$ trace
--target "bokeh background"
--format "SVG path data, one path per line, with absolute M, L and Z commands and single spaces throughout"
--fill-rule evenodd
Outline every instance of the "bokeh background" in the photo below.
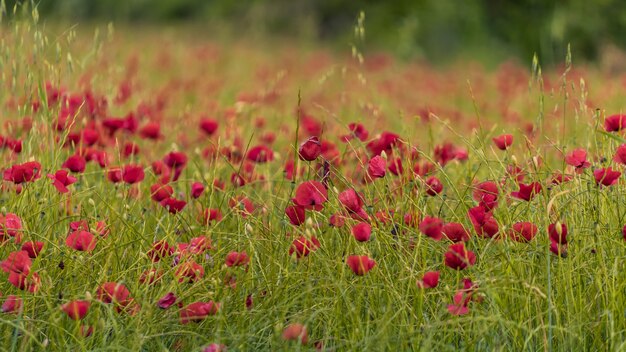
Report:
M 192 25 L 206 29 L 206 34 L 227 32 L 237 36 L 291 37 L 300 40 L 321 40 L 331 45 L 344 45 L 351 40 L 356 18 L 361 10 L 365 12 L 366 50 L 384 50 L 406 59 L 422 58 L 441 63 L 451 62 L 467 56 L 479 61 L 493 64 L 512 57 L 528 64 L 536 52 L 544 66 L 562 63 L 569 43 L 575 60 L 597 61 L 602 58 L 604 52 L 626 47 L 626 0 L 480 0 L 470 1 L 448 0 L 404 0 L 384 1 L 362 0 L 111 0 L 41 0 L 38 5 L 42 18 L 47 20 L 79 23 L 110 21 L 120 25 Z M 9 12 L 17 0 L 5 0 Z

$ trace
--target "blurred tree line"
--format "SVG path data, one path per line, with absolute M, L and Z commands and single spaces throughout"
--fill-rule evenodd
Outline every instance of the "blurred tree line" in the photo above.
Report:
M 386 49 L 406 58 L 421 57 L 441 62 L 466 54 L 494 62 L 504 57 L 515 56 L 528 63 L 536 51 L 543 64 L 563 62 L 569 42 L 575 59 L 594 60 L 605 45 L 613 44 L 622 48 L 626 46 L 626 1 L 620 0 L 399 0 L 380 1 L 370 0 L 39 0 L 38 6 L 41 16 L 49 21 L 60 20 L 77 21 L 84 20 L 129 23 L 146 22 L 150 23 L 189 22 L 211 25 L 227 26 L 239 34 L 258 32 L 273 35 L 292 35 L 344 43 L 351 41 L 358 13 L 362 10 L 366 13 L 365 30 L 367 49 Z M 8 10 L 17 2 L 33 0 L 4 0 Z

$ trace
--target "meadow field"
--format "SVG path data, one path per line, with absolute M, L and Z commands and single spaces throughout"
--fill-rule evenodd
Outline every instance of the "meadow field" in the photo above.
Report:
M 423 61 L 400 60 L 383 52 L 364 51 L 358 24 L 353 44 L 340 51 L 292 41 L 222 40 L 203 32 L 78 25 L 59 29 L 44 26 L 35 19 L 0 24 L 0 173 L 0 350 L 241 351 L 432 351 L 475 350 L 530 351 L 626 350 L 626 154 L 625 71 L 604 66 L 579 64 L 566 52 L 561 65 L 544 70 L 538 58 L 485 67 L 467 58 L 440 68 Z

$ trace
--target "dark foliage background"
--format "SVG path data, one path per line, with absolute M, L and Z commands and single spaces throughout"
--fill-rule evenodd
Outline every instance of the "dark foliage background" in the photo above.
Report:
M 494 61 L 513 55 L 528 63 L 536 51 L 543 64 L 562 62 L 569 42 L 575 59 L 595 60 L 604 46 L 613 44 L 623 48 L 626 44 L 626 2 L 621 0 L 478 0 L 471 1 L 451 0 L 405 0 L 385 1 L 363 0 L 83 0 L 42 0 L 37 4 L 42 17 L 47 20 L 56 19 L 66 21 L 113 21 L 117 23 L 129 23 L 146 22 L 150 23 L 189 22 L 210 26 L 228 27 L 237 34 L 244 35 L 253 32 L 274 35 L 284 35 L 344 43 L 351 38 L 359 11 L 365 11 L 365 22 L 367 49 L 386 49 L 406 58 L 422 57 L 443 63 L 464 54 L 471 54 L 479 59 Z M 5 0 L 9 13 L 17 0 Z

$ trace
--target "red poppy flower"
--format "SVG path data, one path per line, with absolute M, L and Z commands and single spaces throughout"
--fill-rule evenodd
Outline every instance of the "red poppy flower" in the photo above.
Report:
M 189 244 L 181 243 L 178 244 L 178 249 L 181 254 L 189 253 L 194 254 L 200 254 L 213 249 L 212 243 L 211 239 L 207 236 L 198 236 L 190 239 Z
M 464 315 L 469 313 L 468 305 L 469 301 L 468 294 L 462 291 L 459 291 L 454 295 L 453 300 L 454 304 L 448 306 L 447 308 L 451 315 Z
M 353 188 L 350 188 L 340 193 L 338 197 L 340 202 L 343 206 L 348 212 L 357 214 L 361 212 L 364 204 L 363 196 L 356 192 Z
M 188 305 L 181 309 L 180 316 L 181 324 L 186 324 L 192 322 L 197 322 L 201 321 L 210 315 L 214 315 L 218 313 L 220 306 L 219 304 L 213 301 L 207 302 L 195 302 Z
M 350 123 L 348 126 L 352 134 L 358 138 L 359 140 L 364 141 L 368 139 L 369 133 L 362 124 L 358 123 Z
M 174 214 L 176 214 L 184 209 L 187 203 L 186 201 L 173 198 L 166 198 L 160 202 L 160 205 L 167 209 L 169 213 Z
M 614 161 L 623 165 L 626 165 L 626 144 L 621 144 L 616 150 L 616 152 L 613 159 Z
M 107 175 L 106 173 L 107 178 L 110 182 L 117 183 L 121 182 L 123 178 L 123 175 L 122 168 L 117 167 L 113 167 L 108 170 L 107 171 Z
M 514 224 L 509 232 L 509 236 L 516 241 L 521 242 L 528 242 L 532 240 L 536 235 L 538 233 L 538 229 L 536 225 L 530 222 L 518 222 Z
M 28 241 L 23 244 L 21 248 L 22 251 L 26 251 L 27 252 L 29 257 L 33 259 L 37 257 L 42 250 L 44 245 L 44 242 L 36 241 Z
M 244 218 L 245 217 L 253 213 L 255 209 L 255 207 L 251 200 L 244 196 L 240 195 L 229 200 L 229 206 L 234 210 L 241 214 Z
M 254 162 L 259 163 L 263 163 L 271 161 L 274 159 L 274 153 L 271 148 L 263 145 L 259 145 L 254 147 L 253 147 L 248 151 L 247 155 L 247 159 Z
M 99 132 L 93 129 L 89 128 L 86 128 L 81 131 L 81 139 L 85 145 L 90 146 L 92 146 L 97 143 L 100 137 L 100 136 Z
M 90 336 L 92 335 L 94 330 L 93 326 L 83 325 L 81 325 L 79 330 L 80 336 L 85 337 L 85 338 Z
M 90 306 L 90 302 L 85 300 L 74 300 L 76 301 L 71 301 L 61 306 L 61 310 L 66 313 L 68 317 L 74 320 L 82 320 L 87 314 Z
M 66 240 L 66 245 L 69 247 L 79 251 L 83 251 L 90 252 L 94 250 L 96 246 L 97 241 L 93 234 L 87 231 L 83 230 L 78 230 L 70 233 Z
M 334 213 L 329 219 L 329 223 L 331 226 L 339 228 L 339 227 L 343 227 L 345 223 L 345 218 L 343 215 L 339 213 Z
M 476 232 L 478 236 L 492 238 L 498 233 L 499 229 L 497 222 L 490 211 L 487 211 L 483 206 L 479 205 L 468 210 L 468 215 Z
M 442 228 L 443 230 L 443 222 L 440 218 L 427 216 L 419 223 L 419 229 L 421 233 L 439 242 L 443 237 Z
M 14 165 L 10 168 L 5 170 L 3 174 L 3 180 L 10 181 L 16 184 L 21 184 L 27 182 L 32 182 L 40 177 L 41 168 L 41 164 L 35 161 Z
M 282 335 L 282 339 L 286 341 L 296 341 L 305 346 L 308 342 L 308 336 L 306 327 L 302 324 L 298 323 L 292 323 L 286 327 L 283 331 Z
M 143 168 L 139 165 L 131 164 L 127 164 L 122 169 L 122 178 L 124 182 L 130 184 L 134 184 L 142 181 L 145 176 Z
M 440 275 L 439 271 L 431 271 L 425 273 L 422 279 L 417 281 L 417 286 L 420 288 L 436 288 L 439 282 Z
M 186 154 L 182 152 L 179 152 L 173 151 L 167 154 L 166 154 L 164 158 L 163 159 L 164 164 L 166 165 L 171 169 L 181 168 L 185 166 L 186 166 L 188 159 Z
M 511 192 L 511 196 L 520 199 L 527 201 L 531 201 L 535 196 L 541 192 L 542 188 L 541 184 L 537 182 L 534 182 L 530 184 L 526 184 L 520 183 L 518 185 L 520 190 L 518 191 Z
M 461 270 L 466 268 L 466 267 L 474 265 L 476 260 L 475 254 L 471 251 L 467 250 L 464 243 L 460 242 L 461 243 L 456 243 L 449 246 L 448 250 L 445 254 L 445 258 L 444 262 L 446 266 L 456 270 Z
M 66 168 L 73 172 L 80 173 L 84 172 L 86 165 L 86 161 L 83 156 L 77 154 L 69 157 L 62 165 L 63 168 Z
M 228 267 L 239 266 L 244 266 L 248 265 L 250 259 L 246 252 L 233 252 L 235 251 L 228 253 L 225 263 Z
M 174 191 L 172 187 L 170 185 L 166 184 L 157 183 L 152 185 L 151 185 L 150 189 L 151 197 L 154 201 L 159 202 L 171 197 L 173 195 Z
M 289 250 L 289 256 L 296 254 L 296 258 L 300 259 L 300 258 L 308 256 L 312 252 L 316 251 L 320 247 L 320 243 L 318 239 L 314 236 L 309 239 L 305 236 L 301 236 L 294 240 Z
M 605 130 L 608 132 L 614 132 L 621 131 L 625 126 L 626 128 L 626 115 L 624 114 L 617 114 L 606 117 L 604 123 Z
M 138 145 L 135 143 L 131 142 L 127 142 L 123 145 L 122 154 L 125 158 L 131 157 L 129 156 L 137 155 L 140 153 L 140 149 Z
M 548 230 L 549 236 L 551 241 L 560 244 L 567 244 L 568 242 L 567 238 L 568 230 L 566 224 L 559 222 L 553 223 L 548 226 Z
M 168 292 L 166 295 L 159 299 L 158 303 L 157 301 L 157 306 L 162 309 L 166 309 L 173 305 L 175 303 L 176 303 L 177 298 L 173 292 Z
M 110 304 L 113 303 L 122 307 L 125 307 L 132 303 L 133 300 L 130 296 L 130 291 L 123 284 L 114 282 L 106 282 L 99 286 L 96 292 L 97 299 L 106 304 Z
M 142 138 L 155 140 L 160 138 L 161 136 L 160 125 L 158 122 L 149 122 L 143 126 L 139 131 L 139 133 Z
M 387 161 L 382 157 L 378 155 L 370 159 L 368 163 L 368 167 L 367 172 L 370 177 L 374 179 L 377 178 L 381 178 L 385 176 L 386 172 L 386 167 Z
M 591 165 L 589 161 L 587 161 L 587 150 L 580 148 L 578 148 L 566 155 L 565 160 L 566 163 L 578 169 L 585 169 Z
M 226 352 L 227 350 L 225 345 L 223 344 L 211 343 L 213 344 L 211 344 L 207 346 L 202 349 L 202 352 Z
M 197 220 L 201 221 L 204 225 L 208 225 L 211 221 L 217 221 L 217 222 L 221 221 L 223 217 L 221 211 L 218 209 L 204 209 L 201 213 Z
M 22 237 L 22 225 L 20 217 L 13 213 L 8 213 L 5 215 L 0 214 L 0 244 L 12 237 L 14 238 L 16 243 L 21 243 Z
M 0 262 L 0 268 L 7 273 L 14 272 L 20 274 L 29 274 L 32 263 L 31 259 L 27 251 L 23 251 L 11 252 L 4 261 Z
M 436 195 L 441 193 L 443 189 L 443 185 L 437 177 L 433 176 L 429 178 L 425 181 L 426 187 L 426 193 L 431 196 L 436 196 Z
M 216 131 L 219 125 L 217 121 L 213 119 L 207 118 L 205 118 L 200 121 L 200 128 L 203 132 L 209 136 L 213 135 Z
M 442 233 L 445 237 L 454 242 L 461 242 L 468 241 L 470 238 L 469 232 L 464 228 L 462 224 L 458 223 L 446 223 L 442 229 Z
M 443 145 L 439 145 L 435 146 L 433 153 L 434 153 L 434 159 L 443 167 L 449 162 L 457 158 L 457 147 L 450 143 L 444 143 Z
M 67 170 L 57 170 L 54 175 L 50 174 L 47 175 L 53 182 L 54 187 L 61 193 L 68 193 L 69 191 L 68 186 L 76 182 L 77 179 L 69 174 Z
M 34 272 L 28 274 L 11 271 L 9 275 L 8 281 L 15 287 L 21 290 L 26 290 L 33 293 L 38 291 L 41 285 L 41 280 L 38 274 Z
M 392 154 L 392 148 L 397 145 L 400 140 L 399 135 L 387 131 L 383 131 L 378 138 L 371 141 L 365 146 L 370 152 L 372 156 L 379 155 L 384 151 L 388 154 Z
M 159 240 L 161 241 L 154 242 L 151 249 L 147 252 L 147 256 L 154 262 L 157 262 L 164 258 L 173 255 L 174 250 L 169 244 L 166 240 Z
M 295 205 L 290 205 L 292 206 L 288 206 L 285 210 L 285 213 L 289 220 L 292 225 L 298 226 L 305 222 L 306 218 L 306 214 L 305 209 L 304 207 Z
M 550 241 L 550 251 L 555 255 L 565 258 L 567 257 L 567 249 L 568 245 L 566 244 L 561 244 L 557 242 L 553 241 Z
M 180 283 L 187 281 L 190 283 L 197 281 L 203 278 L 205 272 L 204 268 L 193 260 L 188 260 L 178 265 L 176 270 L 175 275 Z
M 525 173 L 523 169 L 516 165 L 507 165 L 506 170 L 506 172 L 507 176 L 519 183 L 523 181 L 525 177 Z
M 23 307 L 23 301 L 20 297 L 13 295 L 9 295 L 5 300 L 2 305 L 0 310 L 4 313 L 18 313 Z
M 318 138 L 314 136 L 310 137 L 300 145 L 298 153 L 299 158 L 304 161 L 312 161 L 318 158 L 321 153 L 321 144 Z
M 369 240 L 371 236 L 371 225 L 365 222 L 360 222 L 352 227 L 352 233 L 354 237 L 357 241 L 362 242 L 369 241 Z
M 296 190 L 295 194 L 294 203 L 307 209 L 321 210 L 324 203 L 328 200 L 328 196 L 327 191 L 324 185 L 317 181 L 307 181 L 300 184 Z
M 200 197 L 203 193 L 205 189 L 205 186 L 200 182 L 194 182 L 191 187 L 191 194 L 194 199 L 196 199 Z
M 551 179 L 551 183 L 554 185 L 557 185 L 571 181 L 574 178 L 570 175 L 566 175 L 558 171 L 557 171 L 555 172 L 554 172 Z
M 504 134 L 499 136 L 492 138 L 492 140 L 497 147 L 497 148 L 501 150 L 505 150 L 509 148 L 513 143 L 513 136 L 510 134 Z
M 490 181 L 485 181 L 476 185 L 473 191 L 473 199 L 476 201 L 487 210 L 490 210 L 496 207 L 498 203 L 498 197 L 499 193 L 497 183 Z
M 376 262 L 372 259 L 365 255 L 362 256 L 352 255 L 347 258 L 346 263 L 354 273 L 359 276 L 365 275 L 368 272 L 376 265 Z
M 616 184 L 618 180 L 622 173 L 613 169 L 609 167 L 607 168 L 598 169 L 593 172 L 596 184 L 606 186 L 610 186 Z

